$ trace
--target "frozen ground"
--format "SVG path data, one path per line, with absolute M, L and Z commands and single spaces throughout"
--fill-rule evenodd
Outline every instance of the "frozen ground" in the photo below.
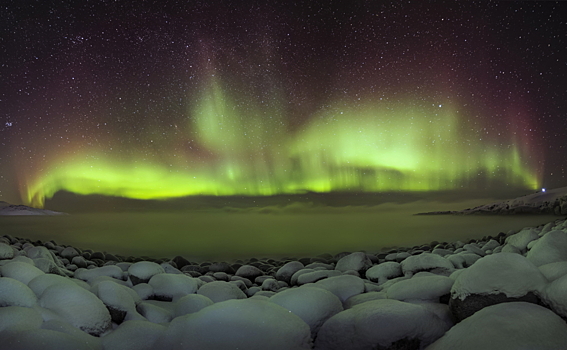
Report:
M 559 219 L 542 226 L 522 229 L 518 232 L 465 242 L 433 242 L 427 245 L 396 249 L 375 254 L 357 252 L 298 259 L 252 259 L 229 262 L 191 262 L 180 256 L 153 261 L 98 252 L 4 235 L 0 241 L 0 349 L 201 349 L 560 349 L 564 349 L 567 339 L 567 221 Z

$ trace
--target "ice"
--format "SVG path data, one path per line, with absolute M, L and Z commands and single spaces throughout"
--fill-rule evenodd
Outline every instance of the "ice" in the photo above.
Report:
M 112 332 L 102 338 L 102 343 L 104 347 L 104 350 L 151 350 L 155 349 L 154 344 L 162 335 L 166 329 L 165 326 L 142 320 L 137 320 L 135 321 L 125 321 L 117 328 Z
M 0 277 L 0 307 L 8 306 L 12 306 L 31 307 L 37 303 L 37 298 L 33 291 L 27 286 L 23 283 L 18 280 L 12 278 L 6 277 Z
M 466 269 L 457 277 L 451 291 L 452 298 L 458 298 L 462 300 L 472 294 L 491 294 L 504 293 L 508 297 L 519 297 L 524 295 L 529 292 L 537 292 L 543 289 L 547 282 L 540 270 L 527 259 L 521 255 L 512 253 L 500 253 L 489 255 L 479 260 L 472 266 Z
M 314 337 L 322 325 L 326 320 L 339 312 L 343 311 L 343 307 L 341 301 L 332 293 L 324 289 L 306 286 L 289 289 L 278 293 L 271 297 L 269 301 L 281 306 L 290 311 L 301 318 L 304 322 L 308 324 Z
M 247 297 L 245 293 L 233 283 L 222 281 L 216 281 L 214 282 L 206 283 L 198 289 L 197 294 L 199 294 L 207 297 L 215 303 L 231 299 L 244 299 Z
M 395 342 L 405 339 L 418 339 L 422 346 L 431 343 L 443 335 L 448 328 L 446 324 L 433 313 L 420 306 L 395 300 L 383 299 L 366 302 L 358 305 L 339 313 L 332 317 L 324 323 L 319 332 L 315 342 L 314 350 L 345 350 L 387 348 Z
M 111 320 L 110 314 L 103 302 L 92 293 L 78 286 L 62 285 L 56 284 L 45 289 L 39 301 L 40 306 L 53 311 L 72 325 L 92 335 L 99 335 L 109 329 Z
M 269 301 L 254 299 L 233 300 L 235 299 L 213 304 L 196 313 L 175 318 L 171 323 L 161 339 L 155 345 L 155 349 L 168 350 L 200 349 L 215 350 L 235 349 L 258 350 L 306 350 L 311 349 L 310 334 L 309 326 L 300 318 L 284 308 Z
M 516 350 L 522 349 L 553 350 L 565 349 L 567 342 L 567 324 L 557 315 L 545 308 L 531 303 L 514 302 L 512 303 L 503 303 L 487 307 L 477 312 L 451 328 L 445 335 L 425 350 Z
M 541 266 L 547 264 L 560 261 L 567 261 L 567 233 L 561 230 L 554 230 L 547 233 L 536 242 L 527 254 L 528 259 L 537 266 Z

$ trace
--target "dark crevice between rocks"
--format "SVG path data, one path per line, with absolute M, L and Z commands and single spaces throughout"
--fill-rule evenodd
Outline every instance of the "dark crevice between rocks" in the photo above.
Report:
M 541 301 L 533 292 L 530 292 L 521 297 L 507 297 L 504 293 L 492 294 L 472 294 L 468 296 L 463 300 L 456 298 L 451 298 L 449 302 L 449 307 L 451 312 L 454 316 L 457 323 L 471 316 L 478 311 L 486 307 L 506 302 L 527 302 L 539 305 L 543 305 Z
M 105 306 L 108 310 L 110 314 L 112 322 L 113 322 L 117 324 L 121 324 L 124 320 L 127 313 L 125 310 L 120 310 L 108 305 Z
M 387 347 L 378 346 L 377 345 L 376 350 L 419 350 L 421 345 L 421 341 L 417 338 L 404 338 L 392 343 L 391 345 Z

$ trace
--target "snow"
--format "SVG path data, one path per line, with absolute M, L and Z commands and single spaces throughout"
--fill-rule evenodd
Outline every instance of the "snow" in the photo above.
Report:
M 451 328 L 446 334 L 425 350 L 476 350 L 480 349 L 487 350 L 513 350 L 524 349 L 553 350 L 564 349 L 567 342 L 567 324 L 557 315 L 545 308 L 531 303 L 519 302 L 503 303 L 487 307 L 477 312 Z
M 5 243 L 0 242 L 0 259 L 12 259 L 14 256 L 14 249 L 9 245 Z
M 560 261 L 556 262 L 543 265 L 538 267 L 542 273 L 546 278 L 550 282 L 555 280 L 567 274 L 567 261 Z
M 157 274 L 165 273 L 165 269 L 157 263 L 148 261 L 141 261 L 133 264 L 127 269 L 133 284 L 135 285 L 139 283 L 148 282 L 151 277 Z
M 280 268 L 278 270 L 276 273 L 276 279 L 290 283 L 292 276 L 298 271 L 304 268 L 304 266 L 301 262 L 297 261 L 292 261 L 285 264 Z
M 20 281 L 12 278 L 6 277 L 0 277 L 0 307 L 7 306 L 14 306 L 31 307 L 37 302 L 37 298 L 33 291 L 30 288 Z
M 27 285 L 32 279 L 45 273 L 33 265 L 22 262 L 14 261 L 4 265 L 0 267 L 0 274 L 5 277 L 9 277 L 18 280 L 23 283 Z
M 325 278 L 337 276 L 342 275 L 342 271 L 332 270 L 319 270 L 305 273 L 299 275 L 297 279 L 297 285 L 301 286 L 308 283 L 314 283 L 320 280 Z
M 403 275 L 400 263 L 396 262 L 385 262 L 380 264 L 373 266 L 366 271 L 366 276 L 371 282 L 376 282 L 380 285 L 384 283 L 389 279 L 399 277 Z
M 182 274 L 171 274 L 165 273 L 163 274 L 157 274 L 151 277 L 148 283 L 153 288 L 154 294 L 157 297 L 165 300 L 169 299 L 174 301 L 188 294 L 196 293 L 199 286 L 198 279 L 195 279 Z
M 540 270 L 522 255 L 511 253 L 499 253 L 484 257 L 458 275 L 451 290 L 451 297 L 454 299 L 458 298 L 464 300 L 468 295 L 475 294 L 494 294 L 503 293 L 508 297 L 518 297 L 526 295 L 529 292 L 537 292 L 541 291 L 547 282 Z
M 285 308 L 301 318 L 304 322 L 308 324 L 311 330 L 312 335 L 314 338 L 319 329 L 326 320 L 339 312 L 343 311 L 343 307 L 341 301 L 332 293 L 324 289 L 306 286 L 298 288 L 288 289 L 272 296 L 269 301 Z
M 388 298 L 399 300 L 417 299 L 426 300 L 433 300 L 438 301 L 441 296 L 449 294 L 454 281 L 450 278 L 445 276 L 432 276 L 418 277 L 414 276 L 413 278 L 400 281 L 388 288 L 387 293 Z
M 133 321 L 125 321 L 117 328 L 112 332 L 102 338 L 102 343 L 104 347 L 104 350 L 150 350 L 155 349 L 154 345 L 157 340 L 162 336 L 166 329 L 165 326 L 142 320 L 137 320 Z
M 365 289 L 364 282 L 361 278 L 355 276 L 349 275 L 340 275 L 342 276 L 330 277 L 319 281 L 314 284 L 309 285 L 325 289 L 331 292 L 337 296 L 343 303 L 348 299 L 354 295 L 357 295 L 363 293 Z
M 531 228 L 524 228 L 519 232 L 506 238 L 505 242 L 509 245 L 513 246 L 520 251 L 525 253 L 527 247 L 530 242 L 539 239 L 539 234 L 537 229 Z
M 120 280 L 122 280 L 124 273 L 121 268 L 115 265 L 108 265 L 106 266 L 98 267 L 90 269 L 86 269 L 82 268 L 77 269 L 74 274 L 74 277 L 90 283 L 94 279 L 101 276 L 105 276 Z
M 432 270 L 438 274 L 449 275 L 453 272 L 454 268 L 453 264 L 446 259 L 438 255 L 430 253 L 422 253 L 422 254 L 411 256 L 402 261 L 401 264 L 402 271 L 404 275 L 408 275 L 410 276 L 420 271 L 428 271 Z
M 371 261 L 364 252 L 356 252 L 345 256 L 340 259 L 335 266 L 335 270 L 343 272 L 351 270 L 358 271 L 365 271 L 373 265 Z
M 162 324 L 170 322 L 173 318 L 173 312 L 172 312 L 166 308 L 156 305 L 148 301 L 142 301 L 137 307 L 137 311 L 149 321 L 158 324 Z
M 174 317 L 177 317 L 197 312 L 204 308 L 208 306 L 213 305 L 214 302 L 206 296 L 198 294 L 189 294 L 179 299 L 175 304 Z
M 567 274 L 561 277 L 548 284 L 543 291 L 540 296 L 543 302 L 547 305 L 551 307 L 554 312 L 563 317 L 567 319 Z
M 38 311 L 28 307 L 14 306 L 7 306 L 3 307 L 0 307 L 0 333 L 8 331 L 39 329 L 43 322 L 41 315 Z
M 129 292 L 130 288 L 123 286 L 112 281 L 103 281 L 98 283 L 91 288 L 91 291 L 108 307 L 123 311 L 131 312 L 136 310 L 136 303 L 131 293 Z M 139 298 L 138 295 L 134 293 Z
M 38 298 L 43 294 L 44 290 L 53 285 L 71 285 L 71 286 L 75 285 L 71 279 L 61 276 L 53 274 L 44 274 L 38 276 L 33 279 L 28 283 L 28 287 L 33 291 Z
M 0 350 L 28 350 L 32 349 L 51 350 L 92 350 L 94 349 L 83 341 L 66 333 L 45 329 L 34 329 L 15 332 L 6 332 L 3 337 L 2 342 L 0 342 Z
M 561 230 L 553 230 L 541 237 L 532 247 L 530 251 L 526 255 L 529 260 L 537 266 L 541 266 L 547 264 L 560 261 L 567 261 L 567 233 Z
M 336 350 L 373 349 L 382 347 L 387 348 L 394 342 L 408 338 L 418 338 L 423 346 L 431 343 L 443 335 L 448 328 L 444 322 L 433 313 L 420 306 L 395 300 L 383 299 L 366 302 L 341 312 L 332 317 L 324 323 L 319 332 L 315 342 L 314 350 Z
M 39 300 L 40 306 L 56 313 L 72 325 L 90 334 L 99 335 L 109 329 L 111 320 L 109 312 L 103 302 L 92 293 L 78 286 L 62 285 L 56 284 L 45 289 Z
M 244 299 L 247 297 L 241 289 L 233 283 L 222 281 L 216 281 L 214 282 L 206 283 L 198 289 L 197 294 L 205 296 L 211 300 L 215 303 L 231 299 Z
M 371 292 L 366 292 L 362 294 L 355 295 L 346 300 L 344 304 L 344 308 L 347 309 L 351 308 L 355 306 L 369 301 L 383 299 L 387 299 L 387 295 L 385 292 L 373 291 Z
M 258 350 L 304 350 L 311 349 L 310 328 L 303 320 L 288 310 L 270 301 L 253 299 L 232 300 L 216 303 L 195 313 L 175 318 L 170 324 L 163 337 L 155 344 L 154 348 L 166 350 L 202 349 L 213 350 L 235 349 Z

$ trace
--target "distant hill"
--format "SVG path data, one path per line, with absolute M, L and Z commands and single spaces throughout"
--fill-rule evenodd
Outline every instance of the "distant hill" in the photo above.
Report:
M 65 213 L 49 210 L 39 209 L 30 207 L 23 205 L 12 205 L 4 201 L 0 201 L 0 216 L 12 216 L 35 215 L 69 215 Z
M 567 215 L 567 187 L 544 191 L 539 191 L 535 193 L 504 201 L 492 203 L 476 207 L 458 211 L 448 211 L 420 213 L 415 215 L 431 215 L 454 214 L 468 215 L 475 214 L 494 214 L 499 215 L 522 214 L 544 214 Z

